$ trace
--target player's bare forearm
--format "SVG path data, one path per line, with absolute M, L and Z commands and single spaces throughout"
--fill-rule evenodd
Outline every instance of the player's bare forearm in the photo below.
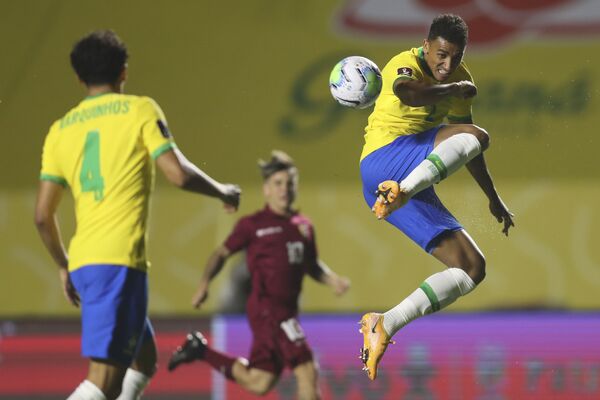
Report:
M 403 103 L 412 107 L 418 107 L 436 104 L 448 97 L 453 96 L 466 98 L 475 96 L 477 92 L 476 88 L 472 83 L 467 81 L 455 82 L 444 84 L 432 85 L 422 82 L 414 80 L 397 80 L 394 84 L 393 89 L 395 94 Z
M 68 257 L 61 236 L 56 212 L 62 196 L 63 186 L 51 181 L 41 181 L 36 200 L 34 220 L 40 236 L 44 244 L 54 260 L 59 267 L 59 275 L 65 297 L 73 305 L 78 307 L 80 302 L 80 298 L 75 288 L 70 279 L 68 268 Z
M 497 220 L 498 222 L 503 224 L 502 232 L 507 236 L 510 228 L 514 226 L 513 218 L 514 214 L 510 212 L 508 208 L 501 199 L 495 187 L 488 169 L 487 168 L 483 153 L 476 157 L 467 164 L 467 168 L 482 190 L 488 198 L 490 211 Z
M 184 179 L 180 187 L 185 190 L 191 191 L 213 197 L 220 198 L 223 196 L 223 191 L 222 184 L 218 182 L 187 159 L 183 159 L 182 162 L 182 166 L 185 172 Z
M 56 212 L 62 196 L 63 186 L 50 181 L 41 181 L 39 185 L 36 201 L 34 216 L 34 221 L 41 239 L 50 254 L 58 266 L 62 268 L 67 268 L 68 264 L 68 258 L 61 236 L 58 221 L 56 216 Z
M 321 260 L 316 260 L 314 267 L 309 272 L 310 276 L 316 281 L 324 284 L 332 288 L 336 295 L 340 295 L 346 292 L 350 286 L 350 282 L 348 278 L 340 276 L 332 270 Z
M 326 284 L 327 274 L 332 272 L 329 268 L 323 261 L 319 260 L 315 260 L 313 267 L 309 269 L 308 273 L 311 278 L 317 282 Z
M 222 269 L 224 265 L 230 254 L 226 247 L 221 246 L 211 254 L 206 263 L 204 271 L 201 280 L 208 283 L 216 276 L 217 276 Z
M 495 187 L 489 171 L 487 167 L 483 152 L 470 161 L 466 166 L 468 170 L 474 179 L 478 184 L 484 193 L 490 201 L 498 197 L 498 194 Z
M 225 246 L 221 246 L 211 254 L 206 263 L 205 268 L 197 288 L 192 298 L 192 304 L 195 308 L 199 308 L 201 304 L 205 302 L 208 297 L 208 290 L 210 282 L 222 269 L 226 261 L 230 254 L 229 250 Z
M 217 198 L 224 202 L 226 205 L 230 206 L 232 211 L 237 210 L 241 192 L 239 186 L 230 184 L 224 184 L 220 183 L 214 179 L 195 165 L 186 159 L 184 159 L 182 166 L 185 172 L 185 178 L 181 188 L 185 190 L 206 195 Z
M 185 190 L 217 198 L 223 201 L 230 211 L 235 211 L 239 204 L 241 191 L 237 185 L 227 184 L 222 184 L 214 179 L 187 159 L 177 148 L 172 151 L 165 152 L 157 158 L 157 164 L 170 182 Z
M 58 222 L 55 216 L 52 216 L 45 219 L 36 219 L 36 226 L 41 239 L 53 259 L 58 266 L 66 269 L 68 266 L 68 258 L 60 233 Z

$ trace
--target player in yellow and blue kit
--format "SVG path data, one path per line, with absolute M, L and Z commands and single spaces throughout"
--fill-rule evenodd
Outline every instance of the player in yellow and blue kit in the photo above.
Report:
M 128 54 L 125 46 L 113 31 L 97 31 L 76 42 L 71 54 L 71 63 L 81 82 L 85 84 L 88 96 L 51 126 L 44 143 L 40 181 L 35 211 L 35 221 L 42 240 L 57 264 L 66 298 L 74 305 L 82 307 L 82 354 L 90 359 L 88 377 L 68 399 L 72 400 L 138 399 L 156 368 L 156 348 L 147 310 L 148 301 L 146 243 L 149 202 L 154 180 L 154 162 L 162 170 L 169 181 L 184 189 L 221 199 L 229 211 L 237 209 L 241 190 L 235 185 L 218 183 L 186 159 L 176 146 L 161 108 L 150 98 L 123 94 Z M 56 218 L 56 211 L 63 192 L 68 187 L 74 197 L 77 227 L 66 253 Z
M 462 60 L 467 43 L 468 27 L 459 16 L 446 14 L 435 17 L 422 47 L 403 52 L 392 58 L 382 71 L 383 87 L 367 125 L 360 167 L 365 199 L 379 220 L 386 219 L 445 265 L 446 269 L 427 278 L 421 286 L 395 307 L 385 313 L 366 313 L 361 320 L 361 331 L 364 336 L 362 359 L 370 379 L 376 379 L 378 364 L 394 334 L 415 318 L 440 310 L 474 289 L 485 278 L 485 259 L 479 248 L 455 218 L 443 205 L 431 186 L 465 165 L 488 198 L 491 214 L 502 224 L 505 235 L 513 224 L 512 215 L 497 193 L 482 153 L 489 145 L 488 132 L 472 123 L 471 102 L 477 91 L 469 70 Z

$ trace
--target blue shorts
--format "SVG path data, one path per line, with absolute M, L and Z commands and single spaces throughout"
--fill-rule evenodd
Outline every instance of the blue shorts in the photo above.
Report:
M 401 181 L 431 153 L 437 132 L 443 125 L 439 126 L 418 134 L 400 136 L 391 143 L 372 152 L 361 161 L 360 169 L 363 185 L 363 195 L 370 209 L 377 199 L 375 193 L 379 184 L 386 180 L 392 180 Z M 435 193 L 432 186 L 413 196 L 406 205 L 391 214 L 386 220 L 399 229 L 425 250 L 429 253 L 437 246 L 438 240 L 444 232 L 459 230 L 463 228 L 456 219 L 444 206 Z
M 153 340 L 154 333 L 147 315 L 148 294 L 147 273 L 120 265 L 108 265 L 102 264 L 84 266 L 70 273 L 71 280 L 81 299 L 82 325 L 82 355 L 86 357 L 114 361 L 125 366 L 129 366 L 136 356 L 142 344 L 149 340 Z

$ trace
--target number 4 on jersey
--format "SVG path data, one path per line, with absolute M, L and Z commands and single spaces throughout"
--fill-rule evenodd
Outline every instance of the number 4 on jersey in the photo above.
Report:
M 87 134 L 84 147 L 84 151 L 80 175 L 81 191 L 84 192 L 94 192 L 94 199 L 100 202 L 103 198 L 104 181 L 100 169 L 100 139 L 98 131 L 91 131 Z

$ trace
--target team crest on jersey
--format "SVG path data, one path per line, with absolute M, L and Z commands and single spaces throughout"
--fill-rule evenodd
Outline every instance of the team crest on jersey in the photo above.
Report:
M 309 225 L 304 223 L 301 223 L 297 225 L 300 233 L 304 238 L 310 238 L 310 227 Z
M 162 120 L 158 119 L 157 122 L 158 127 L 161 132 L 162 136 L 168 139 L 169 138 L 173 137 L 172 136 L 168 128 L 165 123 Z
M 412 77 L 413 75 L 413 71 L 411 68 L 407 67 L 400 67 L 402 68 L 398 68 L 397 72 L 399 76 Z

